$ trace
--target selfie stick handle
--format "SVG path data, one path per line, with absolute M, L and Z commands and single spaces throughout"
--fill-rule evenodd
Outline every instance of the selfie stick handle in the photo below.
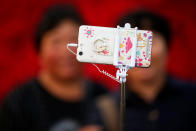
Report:
M 121 98 L 120 103 L 120 131 L 124 131 L 125 127 L 124 129 L 125 125 L 124 127 L 125 124 L 125 120 L 126 108 L 126 102 L 125 97 L 126 99 L 125 94 L 125 82 L 122 82 L 121 85 L 121 96 L 120 100 Z
M 123 131 L 124 131 L 125 120 L 126 106 L 126 94 L 125 87 L 127 72 L 129 68 L 125 66 L 121 66 L 121 68 L 120 66 L 118 71 L 117 69 L 117 78 L 120 78 L 121 87 L 120 102 L 120 129 L 118 130 Z

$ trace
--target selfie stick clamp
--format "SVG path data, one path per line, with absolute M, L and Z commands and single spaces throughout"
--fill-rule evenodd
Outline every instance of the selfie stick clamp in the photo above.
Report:
M 117 25 L 118 32 L 115 38 L 115 45 L 116 45 L 114 49 L 114 66 L 119 69 L 117 70 L 116 75 L 116 79 L 120 80 L 120 83 L 124 83 L 126 82 L 126 78 L 128 69 L 130 69 L 134 67 L 135 67 L 135 59 L 136 55 L 135 57 L 136 51 L 137 37 L 136 33 L 137 35 L 137 27 L 133 28 L 135 29 L 135 36 L 133 42 L 133 51 L 132 60 L 132 64 L 131 66 L 127 65 L 120 64 L 118 61 L 119 61 L 119 53 L 120 41 L 120 37 L 119 33 L 121 28 L 126 29 L 124 30 L 129 30 L 131 29 L 131 25 L 128 23 L 126 23 L 124 27 L 125 28 L 118 26 Z

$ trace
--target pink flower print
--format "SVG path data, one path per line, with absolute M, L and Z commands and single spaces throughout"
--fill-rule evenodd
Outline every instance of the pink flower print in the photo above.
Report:
M 147 35 L 148 34 L 144 33 L 144 37 L 147 37 Z
M 139 62 L 139 66 L 142 66 L 144 64 L 140 63 Z
M 132 43 L 130 39 L 130 37 L 128 37 L 126 44 L 126 54 L 132 47 Z
M 138 65 L 139 63 L 139 67 L 140 66 L 144 65 L 142 63 L 143 58 L 142 60 L 140 57 L 139 61 Z
M 93 37 L 94 35 L 94 30 L 90 28 L 86 27 L 88 28 L 84 29 L 86 37 L 88 38 L 89 37 Z
M 101 52 L 105 55 L 107 55 L 109 52 L 110 51 L 104 50 Z
M 130 60 L 131 58 L 131 56 L 130 56 L 126 59 Z
M 143 51 L 143 55 L 145 58 L 146 54 L 145 56 L 145 51 Z

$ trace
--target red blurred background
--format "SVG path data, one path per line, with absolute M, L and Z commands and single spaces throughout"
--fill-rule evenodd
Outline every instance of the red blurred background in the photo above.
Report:
M 196 0 L 190 0 L 183 1 L 177 0 L 119 0 L 77 0 L 73 1 L 57 0 L 5 0 L 0 2 L 0 51 L 1 53 L 0 58 L 0 104 L 4 97 L 14 88 L 14 85 L 22 83 L 36 75 L 39 68 L 36 53 L 34 47 L 34 43 L 33 38 L 36 25 L 39 21 L 45 9 L 50 6 L 57 3 L 73 3 L 79 10 L 82 15 L 89 25 L 104 26 L 116 26 L 116 22 L 121 15 L 128 11 L 133 11 L 137 9 L 142 9 L 144 8 L 158 13 L 166 17 L 171 23 L 173 32 L 172 45 L 169 57 L 168 72 L 181 79 L 192 81 L 196 81 L 196 54 L 195 56 L 196 48 L 196 29 L 195 25 L 196 21 Z M 85 67 L 86 76 L 90 77 L 95 80 L 103 83 L 112 90 L 116 90 L 118 83 L 101 74 L 91 65 L 87 64 Z M 103 69 L 115 75 L 115 68 L 111 66 L 98 65 Z

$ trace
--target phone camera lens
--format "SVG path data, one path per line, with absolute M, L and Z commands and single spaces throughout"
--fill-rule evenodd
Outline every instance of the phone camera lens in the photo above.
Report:
M 83 52 L 79 52 L 79 55 L 83 55 Z

